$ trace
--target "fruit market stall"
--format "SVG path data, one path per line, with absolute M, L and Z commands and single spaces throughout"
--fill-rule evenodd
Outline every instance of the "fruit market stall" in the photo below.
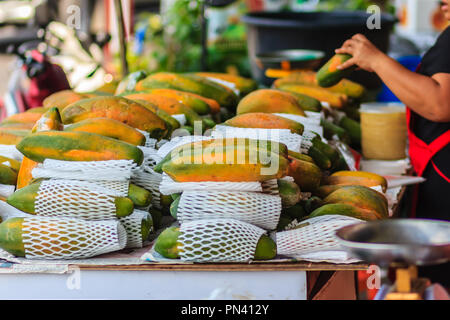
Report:
M 222 298 L 299 299 L 333 297 L 332 287 L 340 289 L 340 297 L 355 297 L 355 270 L 367 270 L 367 265 L 353 258 L 341 249 L 334 233 L 344 226 L 373 220 L 388 219 L 395 214 L 405 184 L 421 182 L 407 177 L 386 176 L 359 170 L 361 143 L 359 107 L 366 93 L 364 86 L 343 78 L 345 74 L 332 68 L 346 56 L 339 55 L 334 57 L 317 72 L 301 71 L 276 80 L 271 88 L 261 87 L 253 80 L 222 73 L 180 73 L 160 72 L 149 75 L 142 71 L 131 73 L 118 84 L 115 93 L 60 91 L 48 97 L 42 106 L 7 118 L 0 124 L 1 190 L 0 258 L 3 262 L 0 279 L 9 288 L 1 298 L 23 298 L 23 286 L 34 287 L 42 298 L 172 298 L 189 299 Z M 71 282 L 82 279 L 81 291 L 71 290 Z M 38 293 L 27 290 L 31 297 L 37 297 Z

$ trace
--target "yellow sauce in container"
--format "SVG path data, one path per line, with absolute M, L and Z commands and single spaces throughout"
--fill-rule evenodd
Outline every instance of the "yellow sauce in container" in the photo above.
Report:
M 404 104 L 392 103 L 369 103 L 361 105 L 361 122 L 362 144 L 362 151 L 363 155 L 366 159 L 385 160 L 397 160 L 406 158 L 407 133 L 406 114 L 406 110 Z

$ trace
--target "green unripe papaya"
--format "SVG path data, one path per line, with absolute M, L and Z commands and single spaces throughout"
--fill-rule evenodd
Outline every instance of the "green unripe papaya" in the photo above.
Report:
M 352 56 L 348 54 L 336 54 L 324 65 L 320 68 L 316 75 L 316 79 L 319 86 L 324 87 L 330 87 L 337 84 L 344 78 L 351 74 L 354 69 L 353 67 L 347 68 L 343 70 L 336 68 L 341 65 L 348 60 L 352 58 Z
M 257 244 L 254 255 L 254 259 L 257 260 L 268 260 L 272 259 L 276 256 L 277 252 L 277 247 L 275 241 L 268 236 L 266 235 L 262 235 Z
M 0 247 L 11 254 L 15 256 L 24 257 L 25 255 L 25 249 L 23 244 L 22 233 L 22 228 L 23 218 L 10 218 L 0 224 Z
M 152 207 L 149 211 L 150 214 L 152 218 L 153 223 L 153 227 L 155 231 L 159 229 L 161 227 L 162 215 L 161 211 L 157 209 L 153 208 Z
M 0 184 L 11 185 L 16 185 L 17 181 L 17 171 L 6 165 L 2 164 L 0 164 Z
M 177 213 L 179 204 L 181 197 L 179 197 L 175 199 L 170 206 L 170 213 L 174 219 L 177 219 Z
M 280 196 L 282 201 L 282 207 L 285 208 L 291 207 L 298 203 L 301 199 L 301 191 L 297 184 L 295 182 L 283 179 L 278 179 L 277 181 L 279 193 Z
M 129 185 L 128 194 L 128 198 L 130 198 L 133 202 L 135 206 L 142 207 L 146 207 L 150 205 L 151 203 L 152 197 L 151 193 L 147 190 L 143 188 L 136 185 L 130 183 Z
M 156 240 L 154 248 L 156 252 L 162 255 L 163 257 L 171 259 L 179 259 L 179 248 L 178 238 L 181 233 L 179 228 L 175 227 L 171 227 L 166 229 L 160 234 Z

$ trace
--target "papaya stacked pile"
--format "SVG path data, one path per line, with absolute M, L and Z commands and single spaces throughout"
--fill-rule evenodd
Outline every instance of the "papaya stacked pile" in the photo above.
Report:
M 62 118 L 58 107 L 48 108 L 35 123 L 29 134 L 24 137 L 15 147 L 24 155 L 17 174 L 17 190 L 5 200 L 8 204 L 23 212 L 23 216 L 38 217 L 36 229 L 40 223 L 55 223 L 55 232 L 67 229 L 67 221 L 54 221 L 54 216 L 61 220 L 86 221 L 109 219 L 124 226 L 129 238 L 133 231 L 136 238 L 136 226 L 141 245 L 146 240 L 153 229 L 151 217 L 147 211 L 151 202 L 151 193 L 143 188 L 124 180 L 116 181 L 126 185 L 126 194 L 120 195 L 114 187 L 114 177 L 110 178 L 108 183 L 86 176 L 87 181 L 69 180 L 61 180 L 55 177 L 37 178 L 33 174 L 33 169 L 38 169 L 45 160 L 57 160 L 69 165 L 77 163 L 89 165 L 111 160 L 124 161 L 137 168 L 143 163 L 145 153 L 137 146 L 144 145 L 146 137 L 137 128 L 151 132 L 159 131 L 157 126 L 152 125 L 158 121 L 164 130 L 164 124 L 152 113 L 148 118 L 139 120 L 133 112 L 148 110 L 139 105 L 123 100 L 110 100 L 108 105 L 104 105 L 104 100 L 89 98 L 79 100 L 62 108 Z M 0 224 L 0 247 L 15 255 L 26 256 L 23 240 L 28 232 L 21 227 L 27 220 L 15 220 L 9 219 Z M 64 249 L 82 258 L 85 250 L 74 239 L 74 246 L 70 248 L 70 242 Z M 40 234 L 52 237 L 48 230 L 33 230 Z M 50 247 L 41 258 L 52 258 Z M 93 233 L 86 236 L 95 236 L 96 228 L 82 231 Z M 64 123 L 76 122 L 73 126 L 64 127 Z M 53 252 L 63 250 L 60 248 L 52 248 Z M 63 113 L 68 110 L 74 110 L 70 113 Z M 114 212 L 111 217 L 111 204 Z M 62 199 L 56 199 L 59 193 Z M 47 204 L 44 199 L 51 199 Z M 95 115 L 106 116 L 99 118 Z

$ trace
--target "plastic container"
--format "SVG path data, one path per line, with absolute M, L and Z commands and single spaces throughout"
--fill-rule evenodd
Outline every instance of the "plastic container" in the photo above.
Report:
M 367 103 L 361 105 L 360 113 L 361 117 L 362 149 L 362 154 L 365 159 L 382 160 L 398 160 L 406 158 L 407 138 L 406 109 L 404 105 L 399 103 Z
M 370 15 L 364 11 L 334 11 L 330 12 L 318 11 L 311 12 L 260 12 L 243 15 L 241 19 L 247 26 L 247 42 L 252 74 L 254 79 L 268 86 L 273 83 L 274 79 L 265 77 L 265 69 L 257 63 L 256 58 L 258 54 L 291 49 L 319 50 L 325 53 L 324 62 L 335 54 L 334 50 L 342 46 L 345 40 L 360 32 L 369 38 L 378 48 L 384 52 L 388 49 L 390 33 L 397 20 L 394 16 L 384 13 L 380 16 L 381 28 L 370 30 L 367 26 L 367 22 Z M 363 71 L 355 71 L 350 78 L 364 85 L 368 88 L 380 88 L 382 83 L 376 75 Z

